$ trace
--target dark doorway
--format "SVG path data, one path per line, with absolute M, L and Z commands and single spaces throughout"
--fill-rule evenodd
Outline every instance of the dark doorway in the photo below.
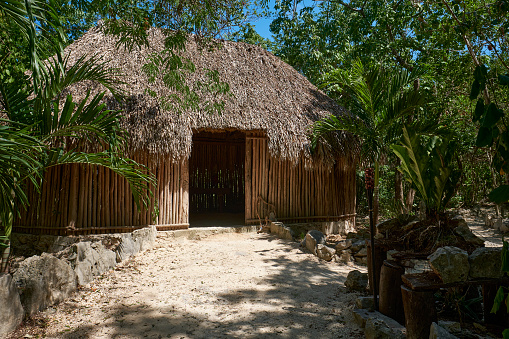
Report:
M 193 136 L 192 152 L 189 164 L 190 173 L 189 178 L 189 187 L 190 191 L 189 202 L 189 221 L 191 227 L 244 225 L 245 207 L 244 178 L 245 148 L 245 134 L 238 131 L 231 132 L 195 132 Z

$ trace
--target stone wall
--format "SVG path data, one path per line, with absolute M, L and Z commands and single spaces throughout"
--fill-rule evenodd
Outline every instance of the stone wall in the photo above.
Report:
M 18 234 L 13 235 L 13 253 L 28 253 L 32 256 L 17 264 L 12 275 L 8 274 L 0 275 L 0 338 L 3 338 L 20 324 L 24 316 L 29 316 L 50 306 L 65 300 L 75 291 L 78 285 L 83 285 L 111 269 L 121 262 L 141 251 L 151 248 L 155 243 L 157 232 L 155 225 L 147 228 L 137 230 L 131 233 L 69 237 L 22 235 Z
M 314 230 L 318 230 L 325 234 L 335 234 L 346 235 L 351 232 L 354 232 L 355 230 L 354 226 L 351 221 L 347 220 L 341 221 L 315 222 L 302 223 L 298 223 L 284 224 L 280 222 L 275 222 L 271 221 L 270 228 L 271 226 L 271 233 L 275 233 L 279 236 L 290 240 L 297 238 L 301 238 L 305 236 L 309 231 Z M 278 232 L 281 232 L 283 228 L 292 233 L 292 237 L 283 234 L 279 235 Z M 278 228 L 281 231 L 277 231 Z

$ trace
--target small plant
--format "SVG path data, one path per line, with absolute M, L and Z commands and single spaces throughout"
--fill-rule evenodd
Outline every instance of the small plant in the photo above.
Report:
M 476 293 L 475 294 L 477 295 L 472 297 L 470 287 L 465 290 L 461 288 L 450 288 L 443 294 L 437 294 L 436 298 L 442 305 L 442 311 L 451 314 L 455 314 L 458 316 L 460 323 L 464 323 L 466 319 L 476 322 L 480 322 L 479 312 L 483 298 Z
M 455 168 L 454 163 L 457 158 L 457 145 L 450 137 L 446 138 L 442 138 L 435 136 L 426 139 L 422 136 L 417 134 L 411 130 L 404 127 L 402 137 L 399 144 L 391 146 L 392 150 L 401 160 L 400 170 L 418 191 L 420 196 L 426 207 L 426 216 L 437 219 L 443 213 L 455 192 L 456 186 L 461 176 L 461 172 Z
M 499 310 L 505 302 L 507 309 L 508 314 L 509 312 L 509 290 L 507 287 L 501 286 L 498 290 L 494 301 L 493 306 L 490 312 L 496 314 Z M 501 270 L 506 273 L 509 273 L 509 243 L 504 240 L 503 241 L 502 256 L 501 261 L 502 259 L 502 265 Z M 502 334 L 504 339 L 509 339 L 509 329 L 505 329 Z

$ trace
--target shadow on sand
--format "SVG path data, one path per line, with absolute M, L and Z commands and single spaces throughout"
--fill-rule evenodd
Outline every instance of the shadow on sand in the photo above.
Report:
M 285 246 L 274 253 L 270 250 L 261 250 L 256 252 L 266 264 L 274 268 L 274 272 L 260 278 L 261 283 L 272 287 L 264 291 L 253 289 L 238 289 L 216 294 L 207 302 L 199 304 L 195 300 L 193 307 L 211 307 L 215 304 L 225 304 L 227 312 L 210 316 L 176 308 L 170 304 L 157 308 L 146 303 L 134 305 L 114 305 L 108 307 L 107 317 L 102 324 L 89 324 L 59 333 L 59 337 L 66 338 L 197 338 L 363 338 L 362 332 L 354 326 L 350 327 L 352 303 L 357 295 L 346 292 L 343 283 L 346 275 L 331 270 L 328 265 L 317 261 L 314 257 L 302 252 L 298 254 L 310 258 L 302 261 L 294 261 L 285 256 L 286 252 L 294 250 L 299 244 L 283 242 Z M 235 316 L 235 308 L 240 304 L 254 305 L 249 315 Z M 280 241 L 268 235 L 261 238 L 265 240 Z

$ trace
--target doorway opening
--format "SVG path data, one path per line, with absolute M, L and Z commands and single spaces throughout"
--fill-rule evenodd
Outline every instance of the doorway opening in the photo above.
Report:
M 239 131 L 232 131 L 210 132 L 200 131 L 194 133 L 193 138 L 191 157 L 189 163 L 189 219 L 190 227 L 225 226 L 243 225 L 245 216 L 245 196 L 244 187 L 245 173 L 244 169 L 245 159 L 245 134 Z

